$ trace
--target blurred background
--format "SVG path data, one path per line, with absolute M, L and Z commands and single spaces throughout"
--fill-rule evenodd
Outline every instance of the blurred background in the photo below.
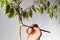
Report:
M 33 17 L 31 18 L 28 19 L 30 20 L 24 20 L 23 18 L 23 23 L 27 25 L 31 25 L 35 23 L 38 24 L 41 29 L 44 29 L 50 31 L 51 33 L 42 32 L 42 35 L 41 40 L 60 40 L 60 13 L 58 11 L 57 13 L 57 17 L 58 15 L 57 19 L 54 18 L 52 19 L 48 16 L 46 12 L 42 13 L 44 14 L 42 15 L 38 12 L 34 13 L 33 12 Z M 0 9 L 0 40 L 18 40 L 18 21 L 17 16 L 11 19 L 8 18 L 4 13 L 3 9 Z M 33 1 L 31 0 L 24 0 L 22 4 L 21 3 L 21 7 L 25 9 L 29 6 L 32 5 Z M 26 27 L 22 27 L 22 40 L 27 40 L 26 29 Z M 51 0 L 52 3 L 54 0 Z

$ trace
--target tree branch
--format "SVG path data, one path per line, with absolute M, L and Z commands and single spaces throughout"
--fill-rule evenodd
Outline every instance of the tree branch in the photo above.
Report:
M 40 30 L 44 32 L 51 33 L 51 32 L 46 30 L 40 29 Z M 33 28 L 30 26 L 22 24 L 22 26 Z
M 22 1 L 18 4 L 19 6 L 22 2 Z

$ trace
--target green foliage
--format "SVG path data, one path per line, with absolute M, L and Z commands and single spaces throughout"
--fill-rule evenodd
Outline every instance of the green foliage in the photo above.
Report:
M 56 18 L 57 18 L 57 13 L 56 15 L 57 10 L 55 9 L 51 10 L 53 9 L 48 9 L 48 12 L 47 12 L 50 18 L 52 19 L 53 17 Z
M 17 14 L 20 12 L 20 7 L 18 5 L 15 10 L 16 10 Z
M 24 19 L 28 19 L 29 18 L 29 14 L 26 10 L 24 13 L 23 11 L 23 17 Z
M 53 8 L 53 15 L 56 19 L 57 17 L 57 13 L 56 15 L 58 8 L 58 6 L 56 4 Z
M 43 9 L 46 10 L 47 9 L 46 5 L 43 5 Z
M 1 2 L 1 8 L 3 8 L 5 3 L 5 1 L 3 0 Z
M 25 20 L 27 12 L 23 12 L 23 17 Z
M 58 3 L 60 6 L 60 1 Z
M 14 0 L 12 1 L 16 2 L 18 1 Z
M 57 3 L 60 5 L 60 2 Z
M 6 9 L 6 13 L 5 14 L 9 13 L 10 9 L 10 5 L 7 5 Z
M 20 12 L 20 6 L 17 6 L 19 5 L 11 0 L 10 1 L 6 0 L 2 0 L 0 3 L 1 3 L 1 8 L 3 8 L 5 4 L 6 8 L 5 9 L 5 14 L 8 15 L 8 18 L 11 18 L 16 15 Z
M 13 14 L 14 13 L 14 9 L 12 8 L 10 8 L 10 13 Z
M 57 17 L 57 13 L 56 15 L 57 10 L 55 9 L 53 9 L 53 15 L 56 19 Z
M 51 2 L 47 1 L 47 7 L 50 7 L 50 3 Z
M 31 8 L 27 11 L 25 11 L 21 14 L 23 14 L 23 18 L 25 19 L 29 19 L 27 18 L 32 17 L 33 13 L 32 9 Z
M 33 11 L 36 12 L 35 6 L 32 6 Z
M 8 5 L 8 0 L 5 1 L 6 5 Z
M 30 10 L 27 12 L 29 12 L 29 16 L 32 17 L 33 14 L 32 9 L 28 9 Z
M 43 14 L 43 7 L 40 7 L 40 13 Z
M 8 18 L 12 18 L 15 14 L 14 10 L 15 10 L 14 6 L 12 5 L 10 4 L 12 3 L 10 3 L 6 5 L 5 14 L 8 15 Z
M 1 3 L 2 0 L 0 0 Z
M 9 12 L 11 13 L 8 13 L 8 18 L 10 18 L 14 17 L 14 9 L 12 8 L 11 7 Z
M 54 5 L 54 9 L 57 9 L 58 8 L 57 5 Z
M 43 3 L 43 0 L 38 0 L 38 2 Z
M 27 11 L 26 13 L 26 19 L 30 18 L 29 17 L 29 15 Z
M 23 1 L 21 0 L 9 0 L 11 1 L 7 0 L 0 0 L 0 7 L 3 8 L 5 4 L 6 7 L 5 10 L 6 8 L 5 12 L 6 16 L 7 14 L 9 18 L 11 18 L 15 16 L 20 14 L 21 11 L 21 7 L 18 5 Z M 56 14 L 58 9 L 58 5 L 59 5 L 60 5 L 60 0 L 56 1 L 55 4 L 54 3 L 51 7 L 50 1 L 46 0 L 37 0 L 38 3 L 37 3 L 39 7 L 37 9 L 41 15 L 42 13 L 43 15 L 44 10 L 47 11 L 48 14 L 51 19 L 54 17 L 57 18 L 57 14 Z M 22 16 L 25 20 L 25 18 L 28 19 L 28 18 L 33 16 L 33 11 L 36 12 L 36 7 L 37 6 L 33 5 L 32 6 L 28 8 L 28 11 L 26 10 L 22 12 L 23 15 Z M 58 2 L 58 4 L 56 3 Z M 60 12 L 60 9 L 59 10 Z M 22 15 L 20 15 L 20 16 L 21 16 Z
M 8 0 L 1 0 L 0 3 L 0 7 L 3 8 L 5 4 L 8 5 Z
M 39 14 L 43 14 L 43 7 L 39 7 L 41 8 L 37 8 L 37 10 L 41 13 Z
M 53 18 L 53 13 L 52 9 L 48 9 L 48 14 L 51 19 Z
M 40 4 L 40 8 L 37 8 L 37 10 L 42 14 L 44 12 L 44 10 L 46 10 L 49 16 L 52 19 L 54 17 L 54 18 L 57 18 L 57 14 L 56 14 L 58 9 L 58 4 L 60 4 L 60 0 L 58 1 L 56 0 L 54 4 L 52 4 L 52 6 L 50 6 L 51 5 L 50 2 L 48 0 L 38 0 L 39 3 L 42 4 L 42 8 Z M 59 3 L 57 4 L 57 3 Z

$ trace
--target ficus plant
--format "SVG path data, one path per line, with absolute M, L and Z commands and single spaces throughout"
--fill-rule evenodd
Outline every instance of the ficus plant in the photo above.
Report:
M 51 6 L 51 2 L 48 0 L 34 0 L 33 4 L 29 7 L 24 10 L 23 9 L 20 5 L 23 1 L 24 0 L 0 0 L 0 8 L 4 8 L 5 10 L 5 15 L 9 16 L 8 17 L 8 18 L 12 18 L 17 15 L 18 15 L 18 27 L 19 25 L 18 30 L 18 34 L 19 40 L 21 40 L 21 33 L 22 23 L 23 25 L 22 20 L 24 19 L 28 19 L 30 16 L 32 19 L 33 13 L 33 12 L 37 12 L 37 11 L 41 14 L 45 13 L 44 12 L 45 10 L 51 19 L 53 18 L 57 18 L 57 12 L 60 12 L 60 0 L 55 0 L 52 4 Z M 36 6 L 37 4 L 38 6 L 39 7 Z

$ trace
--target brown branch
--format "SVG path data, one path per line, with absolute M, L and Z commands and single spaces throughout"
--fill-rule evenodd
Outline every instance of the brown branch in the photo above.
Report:
M 51 33 L 51 32 L 46 30 L 40 29 L 40 30 L 44 32 Z M 33 28 L 30 26 L 22 24 L 22 26 Z

